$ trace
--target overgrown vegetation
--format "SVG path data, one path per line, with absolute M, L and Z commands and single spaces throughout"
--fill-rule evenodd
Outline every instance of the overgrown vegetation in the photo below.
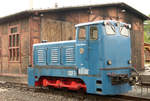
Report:
M 149 43 L 150 43 L 150 20 L 146 21 L 144 23 L 144 42 Z M 150 15 L 149 16 L 150 18 Z

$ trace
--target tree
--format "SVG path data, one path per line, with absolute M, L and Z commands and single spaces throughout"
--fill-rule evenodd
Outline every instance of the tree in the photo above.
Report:
M 144 42 L 149 43 L 150 43 L 150 39 L 149 41 L 150 37 L 146 34 L 148 33 L 144 32 Z
M 148 20 L 144 22 L 144 42 L 150 43 L 150 20 Z M 150 18 L 150 15 L 149 16 Z

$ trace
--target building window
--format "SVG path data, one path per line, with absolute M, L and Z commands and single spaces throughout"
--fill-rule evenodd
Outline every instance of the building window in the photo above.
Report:
M 18 30 L 18 26 L 10 26 L 9 31 L 9 61 L 16 61 L 16 62 L 20 60 L 20 34 Z

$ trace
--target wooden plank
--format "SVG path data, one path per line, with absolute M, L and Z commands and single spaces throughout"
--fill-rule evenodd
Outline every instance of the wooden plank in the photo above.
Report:
M 75 38 L 75 28 L 74 24 L 67 22 L 62 22 L 62 30 L 63 28 L 62 33 L 62 40 L 74 40 Z
M 41 40 L 47 40 L 48 42 L 59 41 L 61 40 L 61 23 L 59 21 L 47 19 L 42 19 L 42 23 L 41 28 L 42 26 L 41 33 Z
M 61 41 L 75 39 L 75 29 L 74 24 L 73 24 L 69 22 L 55 20 L 47 19 L 42 19 L 42 23 L 41 38 L 43 40 L 47 40 L 48 42 Z

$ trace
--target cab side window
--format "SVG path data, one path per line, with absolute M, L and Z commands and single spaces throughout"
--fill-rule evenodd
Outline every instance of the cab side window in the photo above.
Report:
M 92 26 L 91 28 L 90 26 L 90 40 L 97 40 L 98 38 L 98 30 L 96 26 Z
M 78 39 L 81 40 L 86 40 L 86 30 L 85 26 L 81 27 L 79 29 L 79 34 Z

